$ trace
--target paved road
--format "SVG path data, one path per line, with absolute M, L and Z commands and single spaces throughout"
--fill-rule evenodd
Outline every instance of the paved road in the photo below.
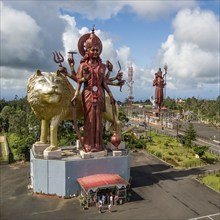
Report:
M 0 166 L 0 220 L 30 220 L 34 219 L 38 220 L 77 219 L 145 219 L 153 220 L 178 219 L 189 219 L 219 213 L 220 207 L 220 194 L 200 184 L 194 180 L 194 176 L 199 173 L 203 173 L 208 169 L 216 169 L 220 164 L 206 167 L 187 170 L 176 170 L 152 156 L 142 151 L 132 154 L 131 164 L 132 186 L 133 194 L 131 202 L 121 205 L 113 207 L 113 213 L 104 212 L 100 215 L 95 207 L 90 208 L 87 210 L 82 210 L 77 199 L 64 199 L 35 196 L 26 187 L 30 183 L 29 172 L 29 163 L 13 165 L 6 165 Z
M 208 140 L 210 139 L 211 140 L 215 139 L 216 140 L 220 141 L 220 128 L 216 128 L 212 126 L 198 122 L 194 122 L 193 120 L 192 124 L 193 123 L 194 128 L 196 131 L 198 136 L 205 138 Z M 182 125 L 184 129 L 188 128 L 189 124 L 190 123 L 184 123 L 186 124 L 182 124 Z

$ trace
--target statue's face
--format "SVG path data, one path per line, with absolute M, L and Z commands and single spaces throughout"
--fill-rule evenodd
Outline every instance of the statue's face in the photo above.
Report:
M 91 58 L 95 59 L 99 57 L 100 53 L 100 48 L 96 46 L 95 47 L 91 47 L 88 52 L 90 58 Z

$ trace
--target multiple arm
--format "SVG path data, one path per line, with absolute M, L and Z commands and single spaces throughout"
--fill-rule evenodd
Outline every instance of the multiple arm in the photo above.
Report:
M 125 81 L 126 80 L 122 80 L 123 74 L 123 72 L 118 72 L 116 76 L 110 78 L 110 75 L 112 71 L 113 67 L 114 66 L 110 63 L 111 62 L 107 60 L 106 65 L 106 66 L 108 70 L 107 74 L 105 75 L 106 81 L 106 83 L 107 85 L 118 86 L 122 87 L 124 85 Z M 118 80 L 117 81 L 117 82 L 114 81 Z
M 109 95 L 111 104 L 114 104 L 116 102 L 108 86 L 106 82 L 106 81 L 105 77 L 102 83 L 103 85 L 103 87 L 106 91 L 108 94 Z
M 74 68 L 75 62 L 73 58 L 68 58 L 68 63 L 70 67 L 71 73 L 68 73 L 67 69 L 65 67 L 61 67 L 59 68 L 59 72 L 60 72 L 66 76 L 67 76 L 72 79 L 76 82 L 77 82 L 77 80 L 76 73 Z
M 76 90 L 74 96 L 71 101 L 74 105 L 74 103 L 80 91 L 82 83 L 83 83 L 89 80 L 90 78 L 91 77 L 87 66 L 81 65 L 80 65 L 78 70 L 76 74 L 74 67 L 75 63 L 75 62 L 73 58 L 68 58 L 68 63 L 70 67 L 71 73 L 68 72 L 66 67 L 61 67 L 59 68 L 59 72 L 60 72 L 66 76 L 67 76 L 77 82 L 77 85 Z M 116 86 L 120 86 L 120 88 L 124 85 L 125 81 L 126 80 L 122 80 L 123 74 L 123 72 L 118 72 L 116 76 L 112 77 L 110 77 L 111 71 L 112 73 L 113 66 L 111 62 L 107 60 L 106 65 L 108 71 L 107 72 L 103 81 L 103 87 L 107 92 L 110 97 L 112 103 L 116 102 L 108 86 L 109 85 Z

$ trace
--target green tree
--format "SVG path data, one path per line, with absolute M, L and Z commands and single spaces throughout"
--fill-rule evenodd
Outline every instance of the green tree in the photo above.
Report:
M 190 123 L 188 127 L 185 131 L 185 136 L 184 134 L 185 141 L 185 145 L 189 148 L 193 147 L 192 146 L 192 141 L 195 140 L 196 140 L 196 132 L 192 123 Z
M 122 122 L 128 122 L 129 120 L 126 115 L 125 111 L 124 110 L 120 110 L 119 113 L 119 120 Z
M 35 140 L 35 138 L 34 137 L 30 135 L 26 136 L 27 135 L 23 136 L 13 133 L 12 133 L 8 136 L 9 146 L 12 152 L 14 160 L 29 160 L 30 158 L 30 149 L 32 146 Z
M 27 120 L 28 130 L 29 133 L 33 133 L 36 137 L 36 134 L 40 132 L 41 124 L 41 120 L 38 118 L 36 116 L 33 112 L 32 110 L 27 116 Z
M 9 121 L 9 132 L 11 133 L 15 133 L 19 135 L 24 135 L 28 134 L 28 128 L 27 119 L 27 115 L 25 111 L 19 109 L 15 111 L 13 115 L 10 116 Z
M 2 129 L 2 131 L 7 133 L 9 130 L 9 125 L 11 116 L 14 114 L 15 110 L 14 108 L 7 105 L 5 106 L 4 106 L 1 112 L 0 117 L 1 118 L 0 123 L 1 123 L 0 125 Z
M 169 97 L 168 97 L 163 101 L 163 105 L 167 107 L 168 109 L 175 110 L 177 109 L 177 107 L 175 99 L 173 99 Z
M 0 102 L 0 112 L 1 112 L 3 108 L 7 105 L 7 101 L 6 101 L 3 99 L 1 99 Z

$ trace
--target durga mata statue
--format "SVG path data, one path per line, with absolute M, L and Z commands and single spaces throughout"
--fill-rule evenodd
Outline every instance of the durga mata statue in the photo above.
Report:
M 84 151 L 89 152 L 98 152 L 104 150 L 103 137 L 103 128 L 102 113 L 106 111 L 106 97 L 105 93 L 107 93 L 110 99 L 110 102 L 113 108 L 111 109 L 116 109 L 115 107 L 116 101 L 112 94 L 111 90 L 109 89 L 109 85 L 119 86 L 122 87 L 125 81 L 122 78 L 123 73 L 119 71 L 117 75 L 111 78 L 110 74 L 114 66 L 107 59 L 106 63 L 103 63 L 100 57 L 102 50 L 102 43 L 98 36 L 95 33 L 94 27 L 93 26 L 91 33 L 88 33 L 81 36 L 78 42 L 78 50 L 82 57 L 76 73 L 74 66 L 75 64 L 73 57 L 74 52 L 69 52 L 72 56 L 68 58 L 68 62 L 72 73 L 68 73 L 66 68 L 60 65 L 59 71 L 63 74 L 69 77 L 74 80 L 77 84 L 76 90 L 74 95 L 71 101 L 74 109 L 75 103 L 78 99 L 77 97 L 81 95 L 82 104 L 83 108 L 83 118 L 84 122 L 83 133 L 83 138 L 79 137 L 83 146 Z M 115 141 L 117 145 L 120 141 L 120 137 L 116 134 Z M 77 137 L 80 135 L 78 131 Z M 74 125 L 76 130 L 75 123 Z

